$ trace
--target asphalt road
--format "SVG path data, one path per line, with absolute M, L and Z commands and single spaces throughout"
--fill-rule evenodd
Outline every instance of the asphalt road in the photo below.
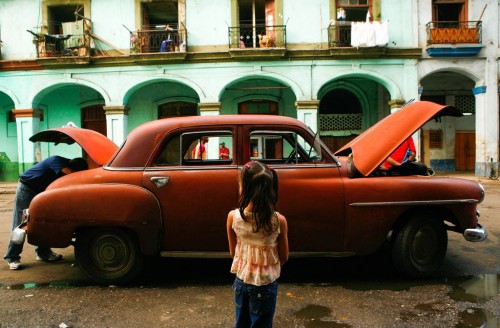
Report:
M 413 280 L 398 276 L 393 269 L 388 254 L 383 251 L 364 258 L 306 260 L 292 259 L 285 265 L 280 283 L 274 327 L 500 327 L 499 275 L 500 271 L 500 181 L 480 180 L 486 190 L 486 199 L 480 206 L 482 223 L 488 230 L 488 239 L 481 243 L 468 243 L 459 234 L 449 233 L 448 253 L 441 271 L 431 279 Z M 84 277 L 75 264 L 72 248 L 54 250 L 63 254 L 65 259 L 56 263 L 36 262 L 32 245 L 25 245 L 22 260 L 23 270 L 11 271 L 5 263 L 0 266 L 0 327 L 233 327 L 233 310 L 231 285 L 233 277 L 229 272 L 230 260 L 202 260 L 160 259 L 150 262 L 142 278 L 134 285 L 125 287 L 96 285 Z M 13 200 L 12 187 L 0 184 L 0 250 L 4 255 L 9 237 Z

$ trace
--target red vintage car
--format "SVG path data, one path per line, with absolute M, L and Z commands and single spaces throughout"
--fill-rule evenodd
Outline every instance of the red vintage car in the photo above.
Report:
M 256 115 L 231 115 L 169 118 L 146 123 L 133 130 L 119 150 L 105 136 L 97 137 L 92 131 L 76 128 L 61 128 L 44 131 L 32 137 L 31 141 L 78 142 L 99 167 L 60 178 L 34 199 L 26 213 L 28 243 L 59 248 L 73 245 L 78 266 L 91 279 L 104 284 L 119 284 L 131 281 L 141 272 L 144 257 L 153 255 L 183 257 L 229 257 L 225 225 L 228 211 L 237 207 L 239 173 L 244 164 L 253 159 L 268 163 L 279 175 L 279 209 L 288 219 L 291 257 L 357 256 L 373 253 L 385 242 L 390 241 L 393 260 L 397 269 L 412 276 L 429 276 L 440 268 L 447 249 L 447 231 L 461 233 L 468 242 L 486 240 L 486 230 L 479 224 L 477 206 L 485 197 L 482 185 L 469 180 L 422 175 L 393 176 L 380 172 L 380 164 L 405 140 L 429 120 L 442 115 L 461 116 L 455 108 L 427 102 L 416 102 L 385 118 L 334 154 L 329 151 L 312 131 L 300 121 L 288 117 Z M 220 159 L 218 149 L 222 141 L 230 149 L 229 159 Z

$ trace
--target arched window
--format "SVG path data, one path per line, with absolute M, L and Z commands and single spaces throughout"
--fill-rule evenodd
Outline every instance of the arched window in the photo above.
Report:
M 279 115 L 279 110 L 278 103 L 273 101 L 265 100 L 252 100 L 248 101 L 242 102 L 238 104 L 238 114 L 262 114 Z
M 197 104 L 195 103 L 183 101 L 173 101 L 175 102 L 170 102 L 162 104 L 158 106 L 158 119 L 173 117 L 188 116 L 198 116 Z

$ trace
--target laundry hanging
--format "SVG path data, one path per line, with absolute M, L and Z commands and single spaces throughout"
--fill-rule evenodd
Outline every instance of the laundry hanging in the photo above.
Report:
M 362 47 L 366 47 L 385 46 L 388 42 L 388 21 L 376 21 L 374 22 L 351 22 L 351 46 L 357 48 Z

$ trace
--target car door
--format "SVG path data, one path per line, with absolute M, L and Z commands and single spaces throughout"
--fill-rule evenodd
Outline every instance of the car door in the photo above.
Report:
M 163 233 L 161 245 L 161 251 L 163 256 L 174 256 L 178 252 L 183 252 L 186 257 L 191 253 L 199 257 L 202 252 L 219 252 L 227 256 L 228 248 L 226 229 L 226 221 L 228 212 L 232 209 L 237 207 L 238 191 L 238 172 L 237 165 L 233 162 L 235 143 L 234 133 L 231 128 L 220 128 L 215 130 L 206 129 L 186 131 L 167 137 L 153 159 L 151 165 L 144 171 L 143 185 L 156 195 L 160 203 L 163 220 Z M 230 150 L 230 159 L 219 159 L 219 145 L 222 141 Z M 199 147 L 207 138 L 208 142 Z M 199 156 L 194 151 L 200 151 Z
M 338 166 L 333 157 L 324 149 L 324 145 L 308 131 L 303 131 L 295 127 L 283 128 L 262 128 L 248 127 L 244 134 L 245 138 L 244 158 L 261 161 L 269 165 L 277 172 L 279 181 L 279 194 L 278 207 L 280 212 L 286 217 L 288 222 L 290 251 L 298 255 L 302 254 L 306 255 L 326 255 L 343 251 L 344 223 L 344 189 Z

